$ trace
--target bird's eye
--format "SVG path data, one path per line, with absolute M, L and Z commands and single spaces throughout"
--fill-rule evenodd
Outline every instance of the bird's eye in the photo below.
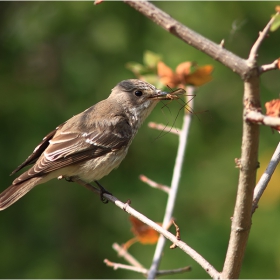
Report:
M 136 90 L 134 94 L 139 97 L 143 95 L 143 92 L 139 90 L 137 90 L 137 92 Z

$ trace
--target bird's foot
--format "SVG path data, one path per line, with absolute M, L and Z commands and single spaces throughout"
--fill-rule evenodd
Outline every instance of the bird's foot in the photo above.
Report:
M 94 181 L 99 188 L 100 190 L 100 198 L 103 203 L 106 204 L 108 203 L 108 200 L 106 198 L 105 199 L 103 195 L 106 194 L 112 195 L 112 193 L 111 193 L 104 188 L 99 182 L 95 180 L 96 181 Z

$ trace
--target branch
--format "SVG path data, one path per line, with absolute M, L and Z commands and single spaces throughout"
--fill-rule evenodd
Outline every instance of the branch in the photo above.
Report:
M 166 230 L 162 227 L 134 209 L 127 203 L 122 202 L 115 197 L 109 194 L 105 193 L 103 195 L 106 199 L 114 204 L 118 207 L 141 221 L 151 227 L 173 243 L 191 257 L 213 278 L 219 278 L 220 274 L 215 269 L 212 265 L 199 254 L 184 242 L 176 238 L 173 234 Z M 96 188 L 90 184 L 85 182 L 80 179 L 75 178 L 73 181 L 87 188 L 95 193 L 100 194 L 100 190 Z
M 148 125 L 151 128 L 156 129 L 162 131 L 167 131 L 174 134 L 179 135 L 180 135 L 180 130 L 176 128 L 164 125 L 165 124 L 160 124 L 153 122 L 149 122 Z
M 256 59 L 258 55 L 257 53 L 258 53 L 259 48 L 264 40 L 268 34 L 270 30 L 270 28 L 275 19 L 278 14 L 279 16 L 279 12 L 277 12 L 276 15 L 274 15 L 263 30 L 259 33 L 259 37 L 258 38 L 251 49 L 248 59 L 248 63 L 252 66 L 254 66 L 256 62 Z
M 163 223 L 163 228 L 166 228 L 171 219 L 175 203 L 180 178 L 187 141 L 191 118 L 191 114 L 185 111 L 182 128 L 179 137 L 179 144 L 174 168 L 173 175 L 166 208 Z M 153 260 L 148 276 L 149 279 L 155 278 L 160 262 L 165 243 L 165 239 L 160 235 L 157 245 Z M 194 93 L 194 87 L 187 87 L 187 96 L 192 96 Z M 193 102 L 192 98 L 189 102 Z
M 248 121 L 253 122 L 258 124 L 262 124 L 268 126 L 274 127 L 276 126 L 280 126 L 280 117 L 276 117 L 266 116 L 258 112 L 254 111 L 248 111 L 250 112 L 246 113 L 245 119 Z
M 140 268 L 144 268 L 144 266 L 137 261 L 131 254 L 129 254 L 127 250 L 126 250 L 121 246 L 116 243 L 113 244 L 113 249 L 118 252 L 118 254 L 119 256 L 124 258 L 127 262 L 131 264 L 132 266 Z
M 222 279 L 237 279 L 239 275 L 251 226 L 251 216 L 253 192 L 256 182 L 256 175 L 258 164 L 259 127 L 257 124 L 247 122 L 244 117 L 243 124 L 243 129 L 241 153 L 239 181 L 238 186 L 237 195 L 232 223 L 229 243 L 225 261 L 222 274 Z M 248 80 L 244 84 L 244 116 L 249 108 L 260 108 L 259 81 L 258 72 Z
M 143 175 L 140 175 L 140 180 L 152 187 L 155 188 L 159 189 L 167 193 L 169 193 L 170 189 L 169 187 L 158 183 L 154 181 Z
M 258 206 L 258 203 L 271 178 L 276 168 L 279 163 L 280 159 L 280 141 L 267 167 L 265 172 L 261 177 L 258 183 L 255 188 L 254 193 L 252 209 L 252 214 L 253 214 Z
M 224 49 L 221 45 L 217 44 L 195 32 L 174 19 L 169 15 L 158 8 L 152 4 L 146 1 L 140 1 L 124 0 L 124 2 L 132 7 L 175 36 L 184 41 L 188 44 L 203 52 L 221 63 L 229 68 L 234 72 L 240 75 L 242 79 L 246 79 L 250 68 L 246 60 L 242 59 L 228 50 Z
M 142 268 L 116 263 L 112 262 L 107 259 L 105 259 L 104 262 L 108 266 L 113 267 L 115 270 L 120 268 L 123 269 L 129 270 L 141 273 L 145 275 L 146 275 L 148 271 L 146 268 Z M 171 275 L 181 273 L 187 272 L 191 271 L 191 267 L 189 266 L 186 267 L 177 269 L 169 270 L 162 270 L 157 272 L 157 276 Z
M 273 62 L 270 64 L 263 65 L 259 67 L 259 72 L 261 73 L 268 72 L 268 71 L 280 69 L 280 58 L 278 59 L 277 59 Z

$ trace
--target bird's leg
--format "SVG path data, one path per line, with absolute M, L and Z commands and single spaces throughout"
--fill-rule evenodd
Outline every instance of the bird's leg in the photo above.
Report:
M 94 181 L 99 188 L 100 190 L 100 198 L 102 202 L 106 204 L 107 202 L 108 204 L 108 200 L 104 198 L 103 194 L 105 193 L 106 194 L 112 195 L 112 193 L 111 193 L 104 188 L 99 182 L 95 180 L 96 181 Z

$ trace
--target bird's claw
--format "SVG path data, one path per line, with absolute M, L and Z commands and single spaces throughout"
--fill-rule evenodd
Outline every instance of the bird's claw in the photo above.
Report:
M 107 199 L 102 195 L 107 194 L 112 195 L 112 193 L 111 193 L 104 188 L 98 181 L 94 181 L 99 188 L 100 190 L 100 200 L 105 204 L 107 204 L 109 202 L 108 199 Z

